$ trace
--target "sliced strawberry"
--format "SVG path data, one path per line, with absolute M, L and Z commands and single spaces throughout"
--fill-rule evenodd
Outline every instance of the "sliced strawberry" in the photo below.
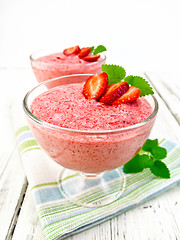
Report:
M 100 56 L 101 55 L 88 55 L 82 58 L 82 59 L 89 62 L 93 62 L 97 61 Z
M 106 73 L 102 72 L 103 73 L 92 75 L 94 76 L 90 76 L 85 83 L 83 89 L 83 94 L 84 94 L 86 98 L 91 99 L 99 99 L 105 91 L 107 87 L 108 83 L 108 77 Z
M 74 54 L 78 54 L 80 51 L 80 49 L 78 45 L 77 46 L 71 47 L 64 50 L 63 53 L 68 56 Z
M 129 87 L 128 83 L 124 81 L 121 82 L 116 84 L 112 84 L 108 86 L 107 90 L 103 96 L 101 97 L 100 102 L 102 102 L 106 104 L 111 104 L 119 98 L 125 93 L 128 91 Z
M 140 89 L 133 86 L 130 86 L 128 91 L 115 101 L 111 104 L 116 105 L 118 105 L 122 103 L 126 103 L 135 101 L 140 95 L 141 91 Z
M 87 48 L 82 48 L 79 53 L 78 55 L 80 59 L 81 58 L 82 58 L 86 56 L 90 53 L 91 49 L 90 47 L 85 47 Z
M 107 94 L 117 87 L 116 84 L 113 83 L 109 85 L 108 86 L 106 90 L 105 94 Z

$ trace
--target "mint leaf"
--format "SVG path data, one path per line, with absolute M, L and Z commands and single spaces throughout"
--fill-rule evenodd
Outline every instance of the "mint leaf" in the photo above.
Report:
M 151 167 L 150 169 L 152 173 L 156 176 L 163 178 L 170 178 L 170 174 L 169 170 L 165 164 L 164 162 L 157 160 L 159 161 L 155 161 Z
M 151 86 L 150 85 L 145 79 L 139 76 L 136 76 L 131 75 L 127 76 L 124 80 L 129 84 L 135 87 L 140 89 L 141 91 L 140 97 L 141 96 L 146 96 L 144 95 L 154 94 L 154 93 Z
M 151 152 L 155 160 L 160 160 L 166 158 L 167 154 L 167 150 L 165 148 L 158 146 L 156 146 L 152 148 Z
M 154 161 L 150 156 L 146 154 L 141 154 L 143 155 L 140 155 L 142 163 L 143 161 L 144 168 L 149 168 L 153 165 Z
M 142 149 L 143 150 L 149 152 L 151 152 L 152 148 L 158 146 L 158 139 L 153 139 L 155 140 L 148 139 L 145 143 Z
M 140 156 L 141 155 L 137 155 L 133 158 L 123 166 L 123 171 L 126 173 L 134 173 L 141 172 L 144 168 L 143 162 L 141 161 Z
M 140 172 L 144 169 L 150 167 L 153 163 L 152 159 L 150 159 L 148 155 L 144 154 L 142 155 L 137 155 L 132 159 L 124 165 L 123 170 L 126 173 L 135 173 Z
M 134 78 L 134 76 L 132 75 L 128 75 L 130 76 L 126 76 L 125 80 L 127 83 L 132 85 Z
M 159 146 L 159 144 L 158 139 L 153 139 L 155 140 L 148 139 L 145 143 L 143 147 L 135 157 L 124 165 L 123 170 L 126 173 L 135 173 L 143 171 L 145 168 L 149 168 L 154 175 L 159 177 L 166 178 L 170 178 L 170 172 L 165 163 L 161 161 L 162 159 L 166 158 L 167 154 L 167 150 L 164 148 Z
M 102 65 L 102 71 L 106 73 L 107 73 L 108 77 L 109 85 L 113 83 L 118 83 L 123 79 L 125 78 L 126 74 L 126 73 L 123 67 L 116 65 L 111 64 L 113 65 L 104 64 L 106 65 Z
M 93 48 L 94 52 L 93 50 L 93 55 L 97 55 L 99 53 L 103 52 L 107 50 L 103 45 L 98 45 L 94 50 Z
M 92 46 L 90 52 L 93 52 L 94 48 L 94 46 Z

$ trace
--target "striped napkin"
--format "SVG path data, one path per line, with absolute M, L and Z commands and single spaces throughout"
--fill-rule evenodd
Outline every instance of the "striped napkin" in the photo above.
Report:
M 126 184 L 123 195 L 118 199 L 112 203 L 101 207 L 84 207 L 74 204 L 64 197 L 57 184 L 57 178 L 60 172 L 63 168 L 48 158 L 36 142 L 24 118 L 24 113 L 21 111 L 17 114 L 17 105 L 13 111 L 13 116 L 16 133 L 17 144 L 23 164 L 28 180 L 36 207 L 46 238 L 49 240 L 61 239 L 75 233 L 82 231 L 124 212 L 156 195 L 179 181 L 180 181 L 180 146 L 173 142 L 168 140 L 164 141 L 163 146 L 168 150 L 168 156 L 164 161 L 171 171 L 171 179 L 163 179 L 155 177 L 151 174 L 149 170 L 145 170 L 141 173 L 135 174 L 128 174 L 126 177 Z M 74 180 L 72 178 L 68 179 L 66 184 L 72 184 Z M 87 188 L 83 194 L 89 193 Z M 79 193 L 80 196 L 83 193 Z

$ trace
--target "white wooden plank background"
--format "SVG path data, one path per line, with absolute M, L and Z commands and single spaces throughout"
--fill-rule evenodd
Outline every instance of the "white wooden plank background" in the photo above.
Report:
M 42 229 L 39 222 L 31 195 L 28 186 L 18 153 L 15 144 L 15 140 L 12 122 L 10 112 L 10 108 L 13 100 L 20 96 L 20 92 L 26 92 L 36 83 L 30 69 L 14 69 L 0 69 L 0 110 L 1 114 L 0 135 L 0 210 L 0 240 L 10 239 L 17 240 L 41 240 L 45 239 Z M 67 238 L 67 240 L 110 240 L 150 240 L 158 239 L 169 240 L 180 240 L 180 183 L 176 186 L 155 198 L 115 218 L 76 235 Z M 174 76 L 175 81 L 171 78 L 172 85 L 168 85 L 169 82 L 166 74 L 146 73 L 146 77 L 151 81 L 154 87 L 159 92 L 156 93 L 160 106 L 158 117 L 152 133 L 152 137 L 158 137 L 159 139 L 168 138 L 180 142 L 179 114 L 180 114 L 178 106 L 180 106 L 179 95 L 179 76 Z

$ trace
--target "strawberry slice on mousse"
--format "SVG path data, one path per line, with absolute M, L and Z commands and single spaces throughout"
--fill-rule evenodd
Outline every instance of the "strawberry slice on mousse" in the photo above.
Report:
M 140 89 L 133 86 L 130 86 L 127 92 L 120 97 L 115 101 L 111 104 L 114 105 L 118 105 L 122 103 L 127 103 L 132 102 L 138 99 L 140 95 L 141 91 Z
M 78 54 L 80 52 L 80 48 L 77 44 L 77 46 L 72 47 L 65 49 L 64 49 L 63 53 L 67 56 L 74 54 Z
M 79 53 L 78 55 L 80 59 L 81 58 L 82 58 L 86 56 L 90 53 L 91 49 L 90 47 L 84 47 L 86 48 L 82 48 Z
M 89 62 L 93 62 L 97 61 L 100 56 L 101 55 L 88 55 L 82 58 L 82 59 Z
M 118 99 L 124 94 L 128 91 L 129 87 L 128 83 L 124 81 L 121 82 L 116 84 L 110 84 L 107 89 L 107 90 L 100 100 L 100 102 L 102 102 L 106 104 L 111 104 Z
M 88 78 L 85 83 L 83 89 L 83 93 L 86 98 L 90 99 L 94 99 L 98 100 L 104 93 L 105 92 L 108 85 L 108 75 L 106 73 L 102 72 L 103 73 L 93 75 Z

